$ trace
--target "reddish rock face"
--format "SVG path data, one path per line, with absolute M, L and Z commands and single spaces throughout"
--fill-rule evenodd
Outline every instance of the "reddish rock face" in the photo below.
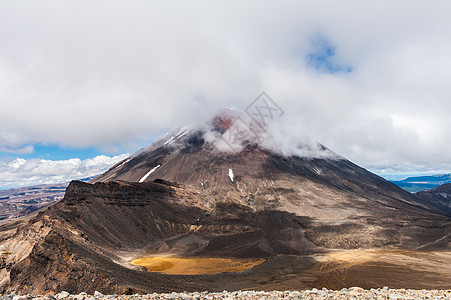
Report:
M 215 117 L 214 117 L 211 123 L 214 130 L 218 132 L 223 133 L 231 127 L 236 119 L 236 116 L 233 115 L 227 111 L 224 111 Z

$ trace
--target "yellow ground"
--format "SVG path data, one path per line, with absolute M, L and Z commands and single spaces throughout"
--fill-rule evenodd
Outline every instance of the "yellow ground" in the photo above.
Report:
M 135 265 L 143 266 L 147 268 L 149 272 L 159 272 L 167 274 L 191 275 L 210 274 L 215 274 L 225 272 L 241 272 L 260 264 L 266 260 L 264 259 L 244 259 L 222 258 L 211 258 L 207 257 L 201 258 L 162 257 L 152 256 L 154 257 L 146 257 L 134 260 L 131 263 Z

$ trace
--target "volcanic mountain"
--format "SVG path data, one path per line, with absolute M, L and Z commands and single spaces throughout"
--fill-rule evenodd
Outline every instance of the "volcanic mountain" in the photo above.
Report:
M 433 206 L 440 210 L 445 214 L 449 214 L 451 211 L 451 183 L 445 183 L 435 188 L 428 190 L 415 193 L 420 197 L 428 201 L 429 205 Z
M 262 289 L 288 289 L 325 286 L 335 288 L 353 285 L 372 287 L 386 285 L 402 287 L 434 288 L 447 286 L 451 270 L 442 268 L 450 263 L 451 223 L 450 213 L 338 156 L 322 145 L 313 143 L 297 145 L 292 152 L 279 151 L 269 131 L 255 122 L 245 120 L 238 115 L 223 112 L 204 126 L 193 129 L 183 128 L 174 131 L 115 166 L 89 183 L 75 181 L 70 184 L 62 201 L 32 216 L 10 223 L 0 223 L 2 262 L 0 283 L 4 291 L 35 293 L 66 290 L 73 292 L 100 290 L 105 293 L 143 292 L 185 290 Z M 131 264 L 134 259 L 148 256 L 160 256 L 186 258 L 250 259 L 263 258 L 265 262 L 244 272 L 206 275 L 173 275 L 149 272 L 144 268 Z M 440 256 L 423 260 L 414 258 L 425 251 L 441 252 Z M 413 267 L 405 263 L 412 261 L 426 265 Z

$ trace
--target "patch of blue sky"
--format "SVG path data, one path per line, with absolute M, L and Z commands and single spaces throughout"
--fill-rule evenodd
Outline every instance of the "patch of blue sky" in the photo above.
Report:
M 4 157 L 17 158 L 32 159 L 39 158 L 37 159 L 56 160 L 65 160 L 73 158 L 78 158 L 82 160 L 104 154 L 98 150 L 94 148 L 82 148 L 62 147 L 58 145 L 54 144 L 33 144 L 34 151 L 30 153 L 26 154 L 16 154 L 5 152 L 0 152 L 0 158 Z
M 307 54 L 305 58 L 308 65 L 321 72 L 333 74 L 341 72 L 349 73 L 353 70 L 351 66 L 342 63 L 337 61 L 336 52 L 336 47 L 327 39 L 323 37 L 316 37 L 312 42 L 312 50 Z

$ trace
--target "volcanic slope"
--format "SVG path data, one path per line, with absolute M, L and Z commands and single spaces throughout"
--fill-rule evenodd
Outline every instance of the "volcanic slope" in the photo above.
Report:
M 247 130 L 251 124 L 231 134 L 237 116 L 221 114 L 201 129 L 181 129 L 121 162 L 89 183 L 75 181 L 70 184 L 62 201 L 32 216 L 9 223 L 0 223 L 0 249 L 2 256 L 0 283 L 4 292 L 40 293 L 50 291 L 125 293 L 163 291 L 243 289 L 294 289 L 325 286 L 335 288 L 358 284 L 364 288 L 395 282 L 400 287 L 432 288 L 447 285 L 441 278 L 449 278 L 451 272 L 429 265 L 430 270 L 419 272 L 412 266 L 399 265 L 404 261 L 415 261 L 418 250 L 439 251 L 437 266 L 451 262 L 450 247 L 450 218 L 447 213 L 416 196 L 336 155 L 321 145 L 313 148 L 317 155 L 283 155 L 261 144 L 265 131 Z M 184 257 L 265 258 L 266 262 L 244 272 L 189 276 L 149 273 L 145 268 L 130 264 L 134 259 L 151 255 Z M 335 263 L 330 257 L 348 258 L 349 254 L 327 256 L 329 252 L 353 251 L 396 250 L 397 260 L 367 261 L 361 263 Z M 396 278 L 384 275 L 390 269 Z M 406 272 L 411 275 L 401 278 L 397 275 Z M 366 274 L 368 281 L 362 283 L 362 274 Z M 413 286 L 406 286 L 405 282 L 416 282 Z M 225 146 L 230 146 L 231 151 L 223 151 Z M 421 265 L 421 271 L 428 267 Z
M 421 198 L 426 200 L 430 205 L 435 207 L 440 210 L 445 214 L 451 214 L 451 183 L 446 183 L 435 188 L 428 190 L 417 192 L 416 195 Z
M 224 135 L 233 123 L 233 116 L 220 115 L 211 122 L 211 127 L 203 130 L 195 130 L 183 129 L 157 142 L 152 146 L 119 163 L 92 182 L 101 182 L 120 180 L 131 182 L 148 182 L 161 179 L 178 183 L 189 189 L 199 193 L 198 197 L 180 199 L 182 205 L 197 207 L 208 212 L 225 205 L 243 207 L 252 212 L 273 211 L 286 212 L 309 221 L 309 227 L 323 233 L 304 231 L 310 241 L 316 246 L 331 248 L 379 247 L 388 245 L 403 247 L 418 247 L 427 236 L 422 236 L 421 229 L 411 230 L 416 221 L 434 227 L 435 221 L 449 214 L 374 174 L 333 153 L 326 148 L 320 145 L 316 157 L 285 156 L 261 147 L 254 135 L 241 135 L 229 144 L 240 144 L 240 151 L 232 152 L 220 152 L 204 138 L 210 130 Z M 295 249 L 296 254 L 302 249 Z

